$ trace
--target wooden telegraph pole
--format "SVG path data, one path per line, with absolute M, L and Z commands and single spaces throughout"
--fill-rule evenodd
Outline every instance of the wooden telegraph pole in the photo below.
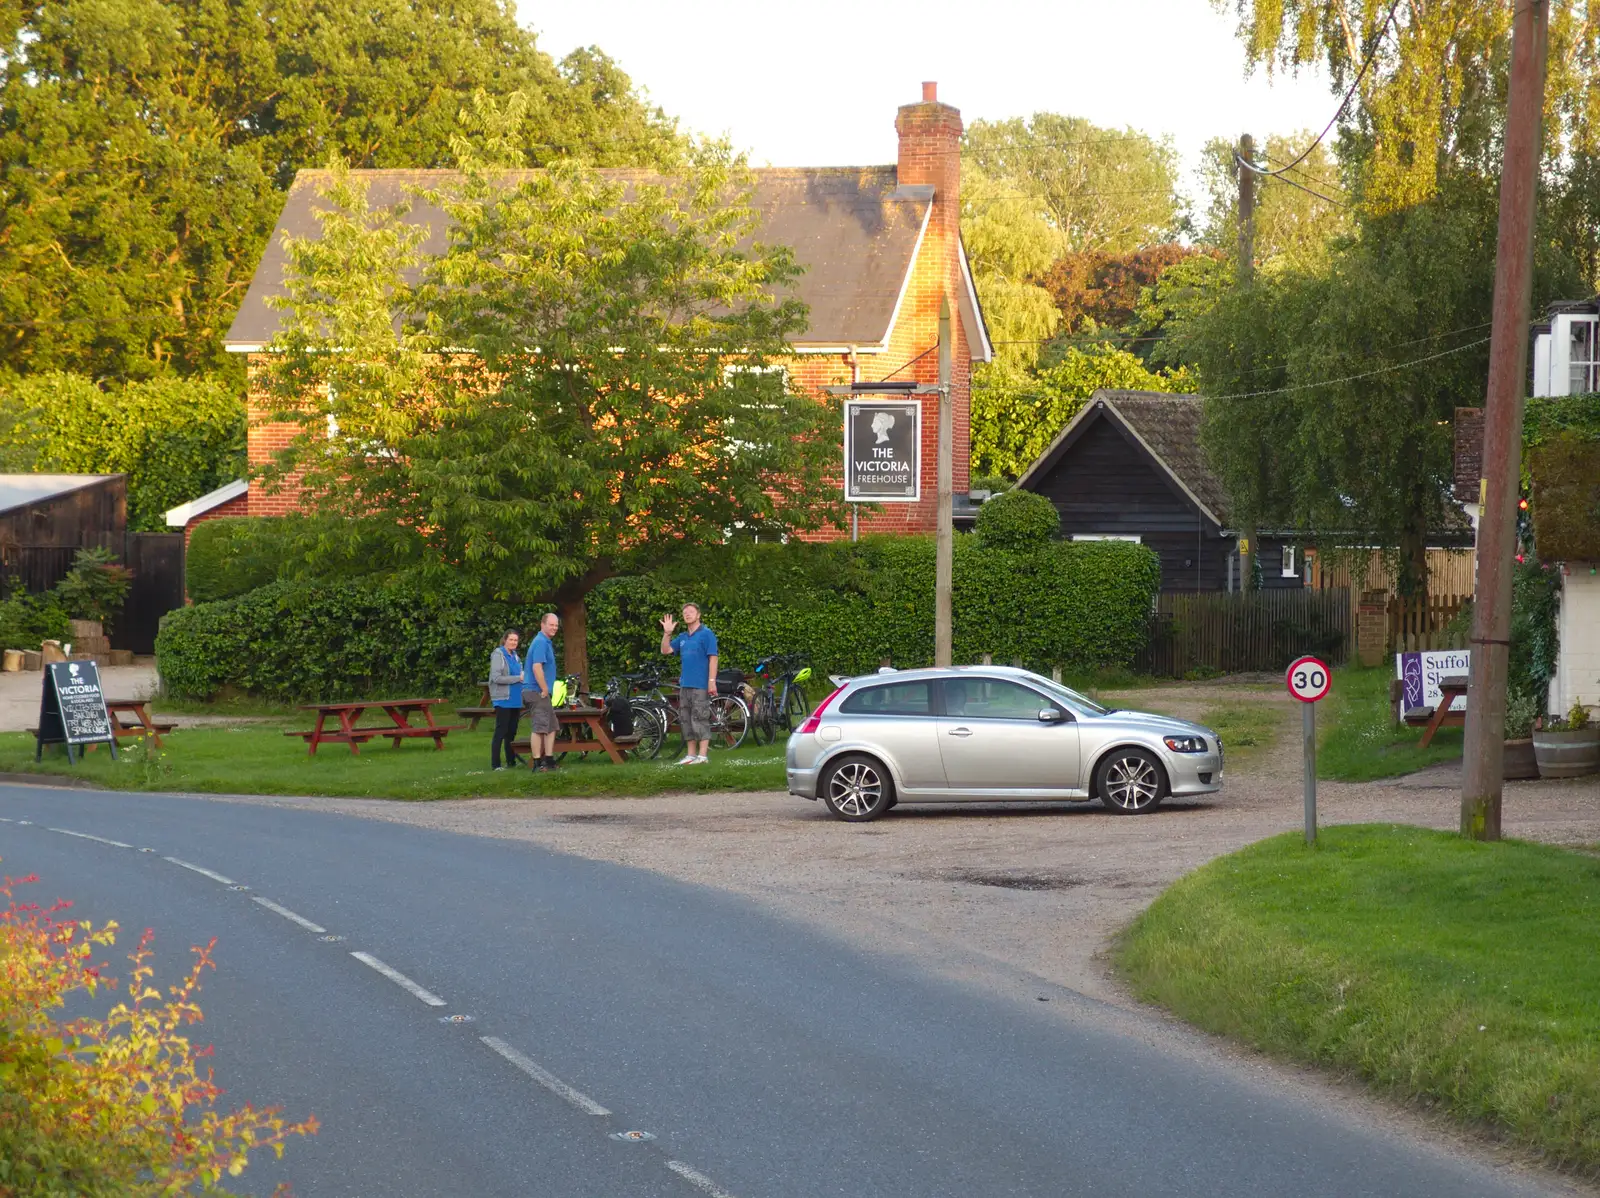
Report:
M 1242 133 L 1239 140 L 1236 158 L 1236 168 L 1238 191 L 1238 213 L 1236 283 L 1240 286 L 1247 286 L 1253 281 L 1256 196 L 1256 174 L 1248 165 L 1254 162 L 1254 144 L 1252 134 Z M 1251 589 L 1254 555 L 1257 551 L 1254 527 L 1245 530 L 1240 540 L 1239 555 L 1240 572 L 1239 589 L 1241 593 Z
M 937 490 L 936 567 L 935 665 L 947 667 L 952 664 L 953 509 L 953 453 L 951 312 L 948 295 L 941 300 L 938 324 L 938 372 Z
M 1476 543 L 1476 581 L 1460 814 L 1462 835 L 1476 840 L 1500 839 L 1511 591 L 1530 314 L 1535 205 L 1548 35 L 1548 0 L 1517 0 L 1514 16 L 1512 58 L 1504 145 L 1483 454 L 1483 502 Z

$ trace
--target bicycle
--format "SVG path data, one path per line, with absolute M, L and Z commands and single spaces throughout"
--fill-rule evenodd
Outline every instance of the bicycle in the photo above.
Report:
M 665 739 L 665 723 L 657 711 L 650 705 L 630 702 L 632 733 L 637 739 L 622 749 L 626 754 L 638 760 L 648 760 L 657 756 Z M 565 697 L 569 704 L 576 698 L 578 704 L 587 704 L 605 709 L 609 716 L 614 709 L 614 703 L 625 696 L 621 679 L 610 678 L 605 695 L 583 694 L 582 679 L 577 675 L 568 675 L 563 681 L 566 685 Z M 564 741 L 572 739 L 572 731 L 564 729 L 556 741 L 557 749 Z M 567 754 L 563 749 L 556 754 L 558 759 L 564 758 Z
M 629 684 L 629 701 L 635 713 L 648 712 L 660 724 L 664 738 L 676 729 L 681 734 L 681 722 L 675 694 L 669 695 L 669 684 L 663 683 L 660 670 L 648 669 L 636 674 L 622 675 L 623 681 Z M 711 739 L 725 748 L 736 748 L 743 744 L 748 735 L 752 723 L 748 705 L 735 693 L 719 693 L 710 700 Z M 722 671 L 718 678 L 719 689 L 735 690 L 743 684 L 743 675 L 737 671 Z
M 779 725 L 787 735 L 811 713 L 802 684 L 810 679 L 812 672 L 800 654 L 780 654 L 762 660 L 755 666 L 755 674 L 762 684 L 756 687 L 752 713 L 757 743 L 774 743 Z

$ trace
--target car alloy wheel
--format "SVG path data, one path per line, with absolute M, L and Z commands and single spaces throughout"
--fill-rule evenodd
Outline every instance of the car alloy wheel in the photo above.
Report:
M 1112 810 L 1121 813 L 1143 813 L 1152 810 L 1163 798 L 1164 778 L 1159 764 L 1144 750 L 1117 750 L 1101 764 L 1099 772 L 1099 793 L 1103 803 Z
M 882 815 L 893 803 L 893 785 L 883 767 L 869 758 L 853 756 L 844 759 L 830 769 L 824 782 L 823 797 L 830 812 L 841 819 L 852 822 L 868 821 Z

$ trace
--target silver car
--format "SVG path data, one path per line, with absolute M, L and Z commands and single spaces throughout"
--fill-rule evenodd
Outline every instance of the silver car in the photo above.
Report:
M 1109 709 L 1064 686 L 1028 671 L 994 665 L 900 671 L 849 679 L 828 697 L 787 741 L 788 791 L 808 799 L 821 799 L 834 816 L 851 822 L 878 818 L 899 802 L 946 802 L 1098 799 L 1115 813 L 1149 813 L 1168 795 L 1190 796 L 1214 793 L 1221 788 L 1223 749 L 1217 733 L 1201 725 L 1147 713 Z

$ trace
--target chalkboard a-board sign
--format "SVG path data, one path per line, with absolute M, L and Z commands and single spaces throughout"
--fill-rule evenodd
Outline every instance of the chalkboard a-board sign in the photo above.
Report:
M 111 746 L 112 757 L 116 757 L 116 744 L 96 665 L 92 660 L 50 663 L 45 669 L 36 747 L 36 761 L 41 759 L 43 745 L 58 743 L 66 745 L 69 762 L 76 761 L 75 746 L 104 742 Z

